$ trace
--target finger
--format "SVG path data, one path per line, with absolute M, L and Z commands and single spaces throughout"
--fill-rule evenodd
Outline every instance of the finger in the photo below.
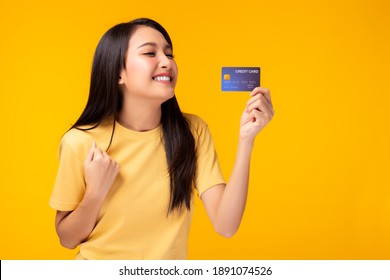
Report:
M 259 100 L 251 104 L 248 109 L 248 112 L 250 112 L 253 110 L 259 110 L 268 114 L 273 114 L 273 108 L 271 104 L 264 97 Z
M 258 87 L 254 88 L 250 94 L 250 96 L 254 96 L 258 94 L 262 94 L 269 93 L 269 89 L 261 87 Z
M 257 87 L 255 88 L 251 91 L 250 96 L 254 96 L 258 94 L 259 92 L 260 94 L 259 89 L 260 91 L 260 87 Z
M 259 94 L 263 95 L 272 105 L 272 102 L 271 97 L 269 89 L 260 87 L 258 87 L 256 88 L 251 92 L 250 96 L 255 96 Z
M 258 126 L 261 125 L 261 120 L 264 114 L 261 112 L 257 110 L 253 110 L 251 113 L 253 119 L 254 119 L 253 123 Z
M 103 158 L 103 153 L 102 151 L 99 147 L 95 147 L 94 151 L 94 155 L 93 157 L 94 159 L 98 159 Z
M 86 158 L 85 163 L 91 162 L 93 160 L 94 152 L 95 147 L 96 149 L 96 144 L 97 143 L 93 142 L 90 149 L 89 150 Z
M 246 106 L 247 111 L 250 111 L 248 110 L 251 105 L 259 100 L 260 100 L 261 96 L 262 95 L 257 95 L 255 96 L 254 96 L 247 101 Z
M 250 112 L 249 117 L 249 121 L 252 123 L 256 122 L 256 118 L 257 114 L 258 113 L 260 112 L 256 110 L 252 110 L 254 111 Z
M 103 151 L 102 154 L 103 158 L 111 160 L 111 158 L 106 151 Z
M 260 111 L 268 118 L 272 118 L 272 117 L 274 113 L 273 114 L 273 109 L 271 105 L 267 102 L 262 102 L 264 103 L 261 103 L 259 107 L 259 111 Z
M 261 94 L 258 94 L 250 99 L 247 103 L 247 111 L 249 112 L 252 110 L 257 108 L 260 109 L 260 104 L 263 103 L 268 105 L 268 107 L 272 108 L 272 104 L 269 103 L 268 99 Z
M 272 102 L 270 93 L 271 92 L 267 89 L 266 88 L 262 94 L 268 101 L 271 105 L 272 103 Z
M 262 101 L 259 99 L 257 100 L 256 100 L 247 107 L 247 112 L 250 112 L 255 109 L 260 109 L 260 105 Z

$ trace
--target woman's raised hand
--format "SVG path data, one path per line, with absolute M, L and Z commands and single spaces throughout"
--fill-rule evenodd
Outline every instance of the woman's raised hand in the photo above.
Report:
M 250 94 L 251 98 L 247 103 L 246 107 L 241 117 L 240 128 L 240 138 L 244 140 L 254 141 L 256 136 L 268 123 L 272 118 L 274 114 L 273 105 L 272 105 L 270 93 L 268 89 L 260 87 L 256 87 Z
M 97 147 L 94 141 L 89 151 L 86 159 L 84 163 L 85 177 L 87 187 L 86 192 L 89 195 L 103 199 L 105 198 L 113 183 L 116 177 L 119 172 L 119 165 L 104 151 Z

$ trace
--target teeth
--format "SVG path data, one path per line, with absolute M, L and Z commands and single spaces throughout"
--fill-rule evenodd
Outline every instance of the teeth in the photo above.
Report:
M 152 78 L 157 81 L 169 81 L 172 79 L 170 77 L 166 76 L 159 76 Z

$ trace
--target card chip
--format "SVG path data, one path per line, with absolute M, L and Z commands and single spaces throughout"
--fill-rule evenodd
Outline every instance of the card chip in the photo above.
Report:
M 230 80 L 230 74 L 224 74 L 224 80 Z

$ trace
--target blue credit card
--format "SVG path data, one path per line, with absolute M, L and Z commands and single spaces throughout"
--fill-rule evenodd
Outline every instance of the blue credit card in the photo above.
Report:
M 252 91 L 256 87 L 260 87 L 260 67 L 222 67 L 222 91 Z

